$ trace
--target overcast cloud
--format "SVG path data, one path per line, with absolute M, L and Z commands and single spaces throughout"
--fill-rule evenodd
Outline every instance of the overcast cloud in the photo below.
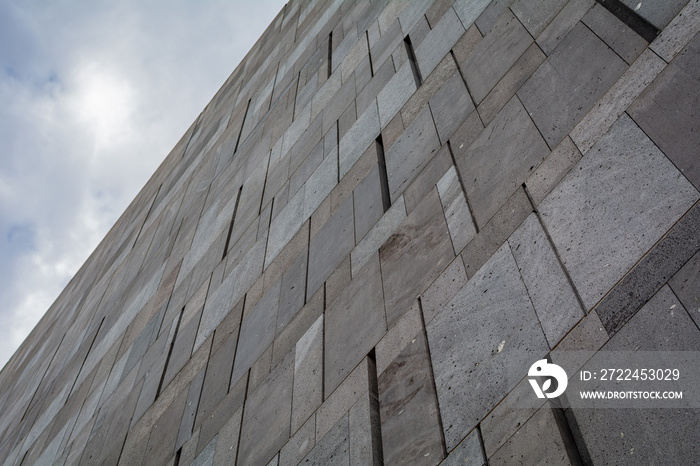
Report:
M 178 0 L 89 2 L 85 1 L 0 1 L 0 368 L 4 365 L 154 171 L 284 5 L 283 0 L 193 1 Z

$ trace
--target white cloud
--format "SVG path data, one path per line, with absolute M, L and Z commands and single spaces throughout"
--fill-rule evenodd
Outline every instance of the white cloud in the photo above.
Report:
M 1 368 L 181 136 L 283 6 L 284 1 L 194 2 L 177 1 L 57 2 L 28 2 L 4 3 L 0 0 L 0 234 L 0 361 Z

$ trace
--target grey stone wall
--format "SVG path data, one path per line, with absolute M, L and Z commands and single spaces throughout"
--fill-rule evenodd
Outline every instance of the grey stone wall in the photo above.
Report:
M 525 378 L 530 364 L 558 350 L 700 350 L 700 34 L 700 4 L 697 0 L 628 2 L 575 0 L 290 1 L 176 146 L 0 374 L 0 464 L 200 464 L 587 464 L 690 463 L 700 458 L 699 411 L 690 409 L 577 409 L 551 400 L 529 409 L 513 408 L 532 392 Z

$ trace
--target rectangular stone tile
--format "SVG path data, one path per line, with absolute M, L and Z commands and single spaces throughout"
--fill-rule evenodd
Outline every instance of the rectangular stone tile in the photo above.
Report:
M 644 131 L 696 188 L 700 190 L 700 163 L 697 157 L 697 152 L 700 145 L 700 137 L 694 129 L 700 120 L 697 110 L 700 99 L 700 91 L 698 87 L 698 76 L 692 77 L 673 63 L 664 69 L 629 108 L 628 112 Z
M 550 147 L 554 148 L 608 90 L 623 73 L 627 67 L 623 60 L 610 49 L 583 24 L 577 24 L 517 93 L 527 110 Z M 580 63 L 587 63 L 584 68 Z
M 229 387 L 231 374 L 238 337 L 237 332 L 229 336 L 221 345 L 217 351 L 212 353 L 207 364 L 206 373 L 201 390 L 201 396 L 194 402 L 197 415 L 194 425 L 198 426 L 209 417 L 229 391 Z
M 427 164 L 404 191 L 403 197 L 406 201 L 406 212 L 410 213 L 425 197 L 435 187 L 437 183 L 453 165 L 452 159 L 448 146 L 443 146 Z
M 700 322 L 700 253 L 696 253 L 672 278 L 668 283 L 685 308 L 696 323 Z
M 309 178 L 305 184 L 304 195 L 303 221 L 309 218 L 322 202 L 330 193 L 337 183 L 338 163 L 338 159 L 332 155 L 325 158 L 314 172 Z
M 419 332 L 408 344 L 382 374 L 378 379 L 378 386 L 383 454 L 385 464 L 437 464 L 443 457 L 442 437 L 436 397 L 426 342 L 423 332 Z
M 569 134 L 584 155 L 603 135 L 618 118 L 667 65 L 653 52 L 646 50 L 630 67 Z
M 473 103 L 459 72 L 455 71 L 450 78 L 435 94 L 431 99 L 429 104 L 441 144 L 445 144 L 447 141 L 462 124 L 474 109 Z
M 305 303 L 305 292 L 308 251 L 306 247 L 282 275 L 279 306 L 276 322 L 276 336 L 280 334 Z
M 339 147 L 340 167 L 340 179 L 344 177 L 365 151 L 380 133 L 380 122 L 378 110 L 375 105 L 370 105 L 358 119 L 352 127 L 340 141 Z
M 669 0 L 661 2 L 642 2 L 641 4 L 632 0 L 622 0 L 620 1 L 630 9 L 635 11 L 635 13 L 648 21 L 660 30 L 664 29 L 668 24 L 685 5 L 687 2 L 684 0 Z
M 514 97 L 465 152 L 453 147 L 457 161 L 457 166 L 464 182 L 468 198 L 473 210 L 474 216 L 479 227 L 483 227 L 499 209 L 516 191 L 548 154 L 549 150 L 540 134 L 517 97 Z
M 416 59 L 422 76 L 426 77 L 431 74 L 438 64 L 465 32 L 465 29 L 459 19 L 454 9 L 449 8 L 441 19 L 432 29 L 421 43 L 416 45 Z
M 482 35 L 486 35 L 492 28 L 505 9 L 510 7 L 514 0 L 493 0 L 486 8 L 477 19 L 475 23 Z
M 443 59 L 431 75 L 427 76 L 416 92 L 411 95 L 402 107 L 400 112 L 402 124 L 404 128 L 408 128 L 427 105 L 430 100 L 435 94 L 447 81 L 457 69 L 457 65 L 451 54 L 447 54 Z M 391 138 L 387 138 L 384 143 L 387 150 L 393 143 Z M 405 49 L 402 44 L 401 48 Z
M 315 439 L 316 435 L 315 428 L 315 413 L 298 430 L 282 448 L 280 452 L 280 456 L 279 460 L 280 466 L 297 466 L 303 458 L 311 451 L 315 445 Z
M 563 367 L 579 369 L 610 339 L 596 311 L 592 311 L 574 327 L 560 343 L 555 348 L 550 354 L 553 362 Z
M 401 109 L 415 91 L 417 87 L 411 64 L 407 61 L 400 67 L 391 79 L 378 94 L 377 99 L 380 127 L 384 128 L 394 117 Z
M 235 463 L 238 447 L 238 443 L 240 431 L 243 409 L 239 408 L 221 430 L 218 434 L 216 444 L 213 460 L 213 466 L 223 466 Z
M 353 218 L 353 197 L 348 197 L 326 223 L 310 241 L 310 246 L 308 270 L 307 295 L 312 295 L 352 250 L 355 244 Z
M 511 68 L 485 98 L 478 107 L 479 114 L 484 124 L 488 125 L 499 112 L 526 81 L 543 61 L 546 57 L 541 50 L 536 44 L 532 44 L 520 57 Z
M 333 392 L 325 396 L 325 401 L 316 412 L 316 439 L 322 439 L 341 417 L 350 410 L 361 397 L 368 395 L 369 391 L 369 378 L 370 363 L 368 358 L 364 358 L 352 371 Z
M 681 216 L 699 197 L 698 192 L 682 176 L 634 123 L 629 117 L 623 115 L 559 185 L 540 205 L 539 211 L 557 249 L 586 307 L 590 310 L 609 290 Z M 622 221 L 621 218 L 633 218 L 634 222 Z
M 272 366 L 276 366 L 287 354 L 295 348 L 296 343 L 324 310 L 324 291 L 321 287 L 307 302 L 278 336 L 273 343 Z
M 405 313 L 377 344 L 375 349 L 376 359 L 376 369 L 379 377 L 386 369 L 399 355 L 403 350 L 422 330 L 423 326 L 419 303 L 416 300 L 409 311 Z
M 406 210 L 403 196 L 401 196 L 379 220 L 363 238 L 351 252 L 351 275 L 354 277 L 374 254 L 378 251 L 381 246 L 394 232 L 406 217 Z
M 378 165 L 375 165 L 364 179 L 353 192 L 353 198 L 355 217 L 355 234 L 356 242 L 359 242 L 375 224 L 384 213 L 379 171 Z
M 437 184 L 437 188 L 445 215 L 455 254 L 459 254 L 463 248 L 467 245 L 476 234 L 476 232 L 466 200 L 455 168 L 453 165 Z
M 392 60 L 386 60 L 381 67 L 373 63 L 374 70 L 374 74 L 369 81 L 360 91 L 357 96 L 356 101 L 357 112 L 361 114 L 371 105 L 373 105 L 377 96 L 388 83 L 395 74 L 394 68 Z
M 517 462 L 523 464 L 531 464 L 536 461 L 545 464 L 577 464 L 571 461 L 566 447 L 574 449 L 573 438 L 562 435 L 557 423 L 556 416 L 563 416 L 563 412 L 548 404 L 538 410 L 533 417 L 523 424 L 493 456 L 489 458 L 489 462 L 500 464 L 511 462 Z
M 525 183 L 528 193 L 536 207 L 564 177 L 583 156 L 569 137 L 566 137 L 537 168 L 530 176 Z
M 536 39 L 564 6 L 568 0 L 546 0 L 539 2 L 532 2 L 525 0 L 518 0 L 510 7 L 515 15 L 527 29 L 532 36 Z
M 595 4 L 595 0 L 570 0 L 542 32 L 537 39 L 537 43 L 548 56 L 571 30 Z
M 179 330 L 172 349 L 162 384 L 165 388 L 169 383 L 190 358 L 199 323 L 201 312 L 191 319 L 189 323 Z
M 516 373 L 529 365 L 533 355 L 547 354 L 548 346 L 519 274 L 509 247 L 505 244 L 441 311 L 427 327 L 427 332 L 435 380 L 448 451 L 455 447 L 519 381 L 507 379 L 506 374 Z
M 144 462 L 152 464 L 165 462 L 175 451 L 175 444 L 186 403 L 188 391 L 184 389 L 176 398 L 170 406 L 156 422 L 152 428 L 149 442 L 144 455 Z
M 645 40 L 621 21 L 604 7 L 598 3 L 582 18 L 582 22 L 587 25 L 590 29 L 630 65 L 646 48 L 648 44 Z
M 320 316 L 296 344 L 294 364 L 294 382 L 292 404 L 291 431 L 296 432 L 322 403 L 323 399 L 323 316 Z
M 657 243 L 605 297 L 595 308 L 607 330 L 610 334 L 614 334 L 631 316 L 663 286 L 665 282 L 677 272 L 700 248 L 700 239 L 696 233 L 700 227 L 700 206 L 697 202 Z
M 478 105 L 530 45 L 534 40 L 510 10 L 506 10 L 501 16 L 492 29 L 479 43 L 474 50 L 460 66 L 464 74 L 469 89 L 474 100 Z M 500 57 L 495 61 L 493 57 Z
M 299 464 L 326 465 L 333 466 L 350 465 L 349 446 L 349 437 L 350 437 L 348 416 L 346 413 L 330 430 L 323 438 L 319 439 L 315 446 Z
M 268 462 L 282 447 L 290 437 L 290 423 L 292 404 L 293 358 L 291 354 L 273 370 L 258 389 L 247 397 L 241 429 L 238 460 L 243 464 L 259 464 Z
M 438 196 L 437 190 L 433 190 L 404 221 L 390 238 L 382 246 L 379 252 L 386 309 L 387 323 L 390 327 L 409 309 L 416 296 L 420 295 L 453 259 L 454 255 L 447 227 Z
M 390 194 L 392 203 L 396 201 L 410 183 L 422 169 L 432 158 L 440 146 L 439 140 L 429 108 L 426 106 L 404 132 L 389 149 L 386 154 L 386 164 Z
M 325 352 L 324 365 L 324 390 L 326 394 L 332 393 L 341 382 L 370 351 L 386 332 L 386 322 L 382 290 L 382 278 L 380 274 L 379 259 L 375 255 L 363 268 L 326 310 L 325 336 L 324 341 Z
M 421 303 L 426 326 L 435 317 L 442 307 L 448 303 L 452 298 L 468 281 L 463 261 L 461 256 L 457 256 L 452 262 L 421 296 Z
M 483 449 L 478 429 L 474 429 L 448 456 L 440 465 L 443 466 L 460 466 L 467 465 L 482 466 L 486 464 L 486 459 L 483 452 Z
M 276 333 L 276 326 L 279 303 L 281 281 L 278 280 L 251 311 L 243 317 L 231 378 L 231 386 L 235 385 L 274 340 Z
M 390 58 L 393 51 L 402 41 L 403 39 L 400 26 L 398 19 L 395 19 L 381 35 L 377 42 L 371 45 L 371 52 L 372 60 L 375 70 L 382 68 L 388 58 Z
M 189 386 L 186 402 L 178 434 L 175 445 L 175 450 L 179 449 L 190 437 L 192 434 L 193 428 L 200 399 L 206 368 L 202 368 L 192 380 Z
M 524 282 L 550 347 L 554 347 L 584 315 L 576 296 L 544 232 L 536 215 L 532 213 L 509 239 L 509 243 Z
M 678 14 L 650 45 L 651 49 L 667 62 L 670 62 L 700 30 L 700 5 L 696 2 L 689 2 L 679 14 Z
M 477 19 L 489 4 L 492 0 L 456 0 L 453 5 L 454 9 L 462 23 L 465 29 L 468 29 Z

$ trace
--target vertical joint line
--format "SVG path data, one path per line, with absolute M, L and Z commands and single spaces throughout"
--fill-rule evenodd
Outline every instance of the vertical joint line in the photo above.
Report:
M 450 53 L 459 73 L 467 91 L 467 93 L 472 103 L 475 110 L 475 112 L 477 108 L 477 104 L 475 100 L 472 95 L 461 67 L 455 55 L 453 50 L 450 50 Z M 483 127 L 486 127 L 480 115 L 477 110 L 477 116 L 478 116 Z
M 234 208 L 228 232 L 222 257 L 222 261 L 226 257 L 229 247 L 230 240 L 236 217 L 242 192 L 243 185 L 242 184 L 238 191 Z
M 241 408 L 241 424 L 239 428 L 237 445 L 241 445 L 242 434 L 242 430 L 243 423 L 245 416 L 245 409 L 247 404 L 246 402 L 248 397 L 248 393 L 250 380 L 250 374 L 251 370 L 249 369 L 246 373 L 246 386 L 244 394 L 244 400 L 243 404 Z M 235 460 L 233 464 L 239 464 L 239 457 L 241 449 L 242 448 L 238 447 L 236 452 L 236 456 Z
M 529 201 L 541 227 L 544 232 L 546 237 L 569 284 L 572 289 L 581 308 L 585 316 L 588 314 L 587 309 L 567 269 L 564 264 L 556 245 L 553 241 L 547 228 L 543 220 L 525 183 L 521 184 Z
M 332 30 L 329 34 L 328 39 L 328 66 L 327 77 L 330 78 L 332 73 Z
M 448 151 L 451 157 L 453 165 L 455 168 L 460 185 L 467 204 L 470 215 L 477 234 L 479 233 L 480 229 L 475 217 L 472 205 L 467 194 L 466 188 L 460 171 L 457 166 L 455 157 L 453 151 L 451 147 L 451 143 L 448 139 L 447 143 Z
M 378 164 L 379 173 L 383 207 L 383 212 L 387 212 L 391 206 L 391 199 L 390 195 L 384 150 L 382 135 L 380 133 L 375 142 L 376 144 Z
M 248 293 L 244 294 L 241 312 L 241 314 L 237 331 L 236 347 L 234 350 L 233 361 L 228 381 L 228 386 L 227 393 L 229 393 L 233 386 L 232 382 L 232 378 L 234 369 L 235 361 L 237 355 L 238 349 L 238 342 L 240 341 L 240 337 L 243 318 L 247 300 L 247 294 Z
M 184 308 L 179 314 L 178 319 L 172 341 L 171 340 L 170 346 L 166 360 L 160 380 L 155 399 L 157 399 L 161 393 L 163 386 L 164 380 L 172 354 L 176 340 L 178 335 L 179 327 L 181 323 L 182 316 L 184 312 Z
M 337 181 L 339 184 L 340 180 L 340 144 L 339 146 L 340 140 L 340 134 L 339 119 L 337 119 L 336 122 L 336 142 L 337 164 Z
M 309 298 L 308 293 L 309 292 L 308 287 L 309 266 L 310 252 L 311 229 L 310 224 L 312 223 L 309 221 L 308 235 L 307 246 L 307 253 L 305 273 L 305 295 L 304 304 L 306 304 Z
M 372 58 L 370 45 L 369 40 L 368 30 L 366 30 L 366 38 L 368 53 L 370 68 L 371 75 L 373 78 L 374 74 L 373 63 Z
M 380 410 L 378 392 L 378 377 L 376 365 L 376 355 L 374 347 L 367 356 L 368 364 L 369 403 L 370 405 L 370 420 L 372 444 L 373 465 L 383 465 L 383 448 L 381 430 L 381 425 Z
M 297 78 L 296 88 L 295 91 L 293 107 L 292 120 L 293 122 L 295 119 L 296 110 L 296 106 L 300 85 L 300 79 L 301 69 L 298 73 Z
M 237 152 L 241 138 L 242 134 L 247 118 L 252 98 L 249 98 L 246 108 L 241 126 L 241 128 L 239 132 L 233 153 L 235 154 Z
M 413 47 L 409 35 L 406 35 L 404 39 L 404 46 L 405 46 L 411 68 L 413 72 L 417 89 L 421 86 L 423 80 L 419 69 Z
M 434 374 L 431 354 L 429 346 L 424 313 L 421 296 L 417 298 L 421 318 L 423 335 L 425 340 L 426 349 L 429 363 L 430 372 L 430 376 L 435 397 L 435 401 L 437 409 L 438 421 L 440 429 L 441 438 L 443 450 L 443 457 L 447 458 L 447 450 L 446 441 L 444 433 L 443 422 L 439 405 L 439 401 L 437 397 L 437 391 Z

